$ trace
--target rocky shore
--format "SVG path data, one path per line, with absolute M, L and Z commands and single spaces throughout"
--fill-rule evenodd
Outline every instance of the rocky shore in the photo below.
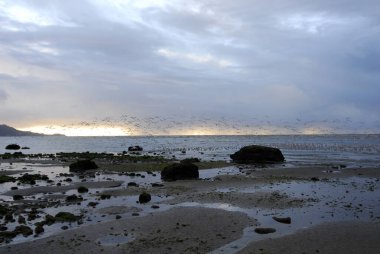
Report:
M 302 167 L 286 167 L 281 164 L 237 164 L 229 162 L 197 161 L 193 159 L 181 162 L 156 156 L 126 152 L 117 155 L 86 153 L 77 153 L 27 158 L 2 158 L 0 166 L 0 200 L 0 242 L 0 253 L 47 253 L 264 253 L 377 253 L 380 246 L 376 236 L 380 234 L 380 170 L 376 168 L 347 168 L 342 165 Z M 177 177 L 161 180 L 161 171 L 167 168 L 173 169 L 173 163 L 191 165 L 192 172 L 197 168 L 197 174 L 191 173 L 189 179 Z M 86 159 L 95 162 L 98 168 L 70 171 L 69 165 L 77 161 Z

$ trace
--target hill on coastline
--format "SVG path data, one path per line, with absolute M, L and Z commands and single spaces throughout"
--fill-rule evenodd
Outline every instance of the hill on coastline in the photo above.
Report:
M 6 125 L 4 124 L 0 124 L 0 136 L 46 136 L 43 134 L 30 132 L 28 131 L 21 131 L 14 128 Z

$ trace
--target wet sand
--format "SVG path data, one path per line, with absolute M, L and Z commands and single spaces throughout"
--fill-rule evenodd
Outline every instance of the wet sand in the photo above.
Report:
M 244 214 L 235 212 L 227 212 L 217 209 L 195 208 L 175 208 L 168 211 L 126 220 L 122 219 L 67 231 L 53 236 L 38 240 L 0 248 L 0 252 L 3 253 L 61 253 L 205 253 L 210 251 L 240 237 L 244 228 L 254 222 Z
M 137 187 L 130 187 L 115 181 L 122 176 L 115 174 L 103 176 L 113 180 L 82 183 L 73 183 L 68 186 L 40 186 L 7 192 L 2 195 L 22 194 L 26 196 L 46 192 L 57 193 L 76 189 L 81 184 L 100 192 L 86 196 L 85 201 L 75 209 L 88 209 L 88 217 L 93 213 L 109 215 L 106 221 L 69 227 L 68 231 L 57 229 L 51 234 L 43 234 L 34 240 L 32 235 L 18 243 L 4 244 L 0 248 L 0 253 L 45 253 L 209 253 L 301 253 L 377 253 L 380 217 L 379 183 L 380 173 L 379 168 L 332 168 L 324 166 L 289 168 L 283 167 L 267 168 L 231 165 L 230 167 L 205 171 L 204 179 L 169 182 L 163 182 L 156 188 L 149 183 L 151 175 L 144 173 Z M 152 195 L 152 201 L 144 205 L 137 203 L 138 195 L 145 191 Z M 261 236 L 253 231 L 258 227 L 273 227 L 277 232 Z M 272 216 L 291 217 L 293 223 L 286 225 L 273 221 Z M 99 201 L 99 207 L 87 208 L 87 203 L 93 200 Z M 112 199 L 103 201 L 96 198 L 101 194 L 109 194 Z
M 269 239 L 256 242 L 250 244 L 239 253 L 244 254 L 248 253 L 257 254 L 269 253 L 276 254 L 316 253 L 347 254 L 359 254 L 357 253 L 375 254 L 379 253 L 380 245 L 379 237 L 380 235 L 380 223 L 375 223 L 357 222 L 347 221 L 349 222 L 331 223 L 321 225 L 300 231 L 292 235 L 281 237 L 282 238 Z

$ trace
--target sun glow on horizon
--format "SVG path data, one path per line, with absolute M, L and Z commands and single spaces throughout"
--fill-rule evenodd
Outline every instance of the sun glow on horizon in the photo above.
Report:
M 239 128 L 217 128 L 201 126 L 189 126 L 188 128 L 170 129 L 161 128 L 158 126 L 155 130 L 142 128 L 138 128 L 127 126 L 119 126 L 115 125 L 111 127 L 109 126 L 93 125 L 36 125 L 30 127 L 20 128 L 20 130 L 49 135 L 60 134 L 67 136 L 183 136 L 225 135 L 303 135 L 334 134 L 333 130 L 329 128 L 321 126 L 311 126 L 307 128 L 295 128 L 291 129 L 281 128 L 281 126 L 246 126 Z
M 56 125 L 57 126 L 44 126 L 34 126 L 27 128 L 20 129 L 24 131 L 29 131 L 37 133 L 45 134 L 47 135 L 62 134 L 66 136 L 127 136 L 129 135 L 126 131 L 119 127 L 82 127 L 84 126 L 76 127 L 75 126 L 69 127 L 64 127 Z

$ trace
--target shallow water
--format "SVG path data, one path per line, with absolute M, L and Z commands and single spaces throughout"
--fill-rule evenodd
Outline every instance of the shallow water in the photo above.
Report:
M 210 253 L 235 253 L 247 246 L 250 242 L 271 238 L 275 238 L 295 233 L 296 231 L 323 223 L 332 222 L 350 221 L 354 220 L 365 221 L 380 222 L 380 186 L 379 179 L 371 178 L 366 178 L 352 177 L 348 179 L 325 182 L 314 182 L 316 183 L 293 181 L 271 185 L 261 185 L 250 188 L 236 189 L 231 188 L 216 190 L 220 192 L 229 192 L 234 191 L 242 193 L 253 193 L 261 191 L 272 191 L 287 195 L 294 198 L 305 198 L 313 201 L 300 208 L 276 209 L 265 209 L 261 208 L 247 209 L 232 206 L 228 204 L 207 204 L 187 203 L 186 206 L 199 206 L 222 209 L 229 211 L 239 211 L 258 221 L 260 227 L 276 228 L 276 232 L 268 235 L 262 235 L 258 234 L 254 231 L 255 227 L 247 227 L 244 231 L 243 236 L 239 239 L 219 248 Z M 273 216 L 280 217 L 291 217 L 291 224 L 283 224 L 276 221 L 272 218 Z
M 55 136 L 37 137 L 0 137 L 0 153 L 10 152 L 5 150 L 5 146 L 11 143 L 16 143 L 22 146 L 30 147 L 30 150 L 22 150 L 23 153 L 46 153 L 69 152 L 121 152 L 128 149 L 128 146 L 139 145 L 143 147 L 145 152 L 152 153 L 158 153 L 164 156 L 169 157 L 175 156 L 180 159 L 187 157 L 197 157 L 206 160 L 230 160 L 229 155 L 235 152 L 243 146 L 254 144 L 271 146 L 280 148 L 283 152 L 288 164 L 296 165 L 337 164 L 344 164 L 348 166 L 380 167 L 380 135 L 270 135 L 266 136 L 181 136 L 159 137 L 150 136 L 148 137 L 59 137 Z M 186 150 L 186 154 L 181 153 Z

